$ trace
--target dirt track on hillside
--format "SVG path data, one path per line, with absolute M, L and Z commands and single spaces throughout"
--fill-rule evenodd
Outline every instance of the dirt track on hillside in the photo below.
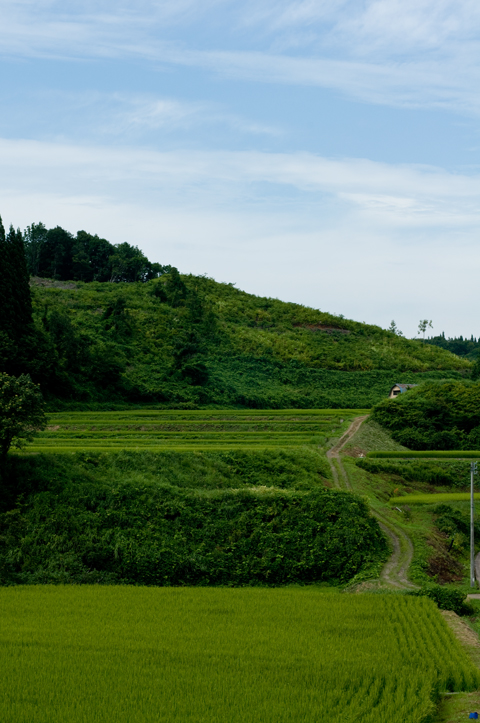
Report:
M 407 573 L 413 557 L 413 545 L 406 533 L 382 514 L 372 509 L 372 513 L 377 519 L 383 532 L 390 540 L 393 550 L 392 554 L 382 570 L 380 577 L 383 582 L 397 588 L 412 588 L 417 587 L 408 580 Z M 332 472 L 335 488 L 354 491 L 340 455 L 341 450 L 359 429 L 362 423 L 367 419 L 369 415 L 363 415 L 355 418 L 345 433 L 326 454 Z

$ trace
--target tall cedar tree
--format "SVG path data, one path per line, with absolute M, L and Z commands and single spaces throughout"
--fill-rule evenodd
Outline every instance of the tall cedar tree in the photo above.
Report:
M 31 335 L 33 323 L 32 314 L 32 303 L 29 283 L 29 279 L 21 231 L 15 231 L 11 225 L 7 237 L 0 217 L 0 302 L 2 312 L 0 316 L 0 343 L 4 348 L 4 352 L 0 357 L 0 361 L 5 368 L 12 371 L 19 371 L 15 367 L 23 356 L 23 348 L 26 338 Z

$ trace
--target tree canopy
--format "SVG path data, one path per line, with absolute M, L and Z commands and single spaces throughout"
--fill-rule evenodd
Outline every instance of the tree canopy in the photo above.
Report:
M 2 261 L 0 267 L 0 367 L 6 371 L 15 372 L 24 365 L 28 346 L 28 338 L 32 333 L 33 327 L 31 294 L 29 284 L 29 276 L 25 259 L 22 234 L 11 226 L 7 235 L 0 217 L 0 257 Z
M 75 236 L 59 226 L 48 230 L 43 223 L 34 223 L 27 227 L 23 236 L 29 273 L 34 276 L 65 281 L 69 280 L 78 281 L 144 282 L 158 277 L 170 269 L 159 264 L 150 262 L 138 247 L 125 242 L 115 245 L 104 239 L 80 229 Z
M 21 375 L 17 378 L 0 372 L 0 457 L 4 460 L 9 450 L 13 446 L 19 448 L 26 442 L 32 440 L 35 434 L 46 427 L 46 416 L 44 412 L 44 405 L 39 386 L 34 384 L 28 375 Z

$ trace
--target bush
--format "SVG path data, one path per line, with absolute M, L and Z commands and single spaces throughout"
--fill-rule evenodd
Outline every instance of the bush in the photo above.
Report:
M 454 588 L 446 587 L 439 585 L 426 585 L 417 590 L 407 592 L 407 595 L 420 596 L 424 596 L 434 600 L 440 609 L 445 610 L 450 610 L 459 615 L 470 615 L 474 613 L 474 609 L 466 600 L 466 593 Z
M 480 383 L 447 381 L 441 383 L 427 382 L 394 399 L 384 400 L 373 409 L 372 418 L 390 432 L 395 441 L 411 449 L 418 450 L 478 450 L 480 446 Z

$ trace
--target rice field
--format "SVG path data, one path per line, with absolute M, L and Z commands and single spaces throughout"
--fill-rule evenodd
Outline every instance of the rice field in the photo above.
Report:
M 355 415 L 361 414 L 361 410 L 276 410 L 272 411 L 250 410 L 246 411 L 228 410 L 176 411 L 137 410 L 120 412 L 76 412 L 54 413 L 48 415 L 48 428 L 37 436 L 26 448 L 26 452 L 48 452 L 55 453 L 92 450 L 100 451 L 139 450 L 205 450 L 289 448 L 303 446 L 324 446 L 328 440 L 343 433 Z
M 5 723 L 208 723 L 307 723 L 343 720 L 361 723 L 419 723 L 434 711 L 434 701 L 441 691 L 475 690 L 480 684 L 480 674 L 468 659 L 431 600 L 399 595 L 344 595 L 315 588 L 249 589 L 36 586 L 0 588 L 1 626 L 0 649 L 0 720 Z

